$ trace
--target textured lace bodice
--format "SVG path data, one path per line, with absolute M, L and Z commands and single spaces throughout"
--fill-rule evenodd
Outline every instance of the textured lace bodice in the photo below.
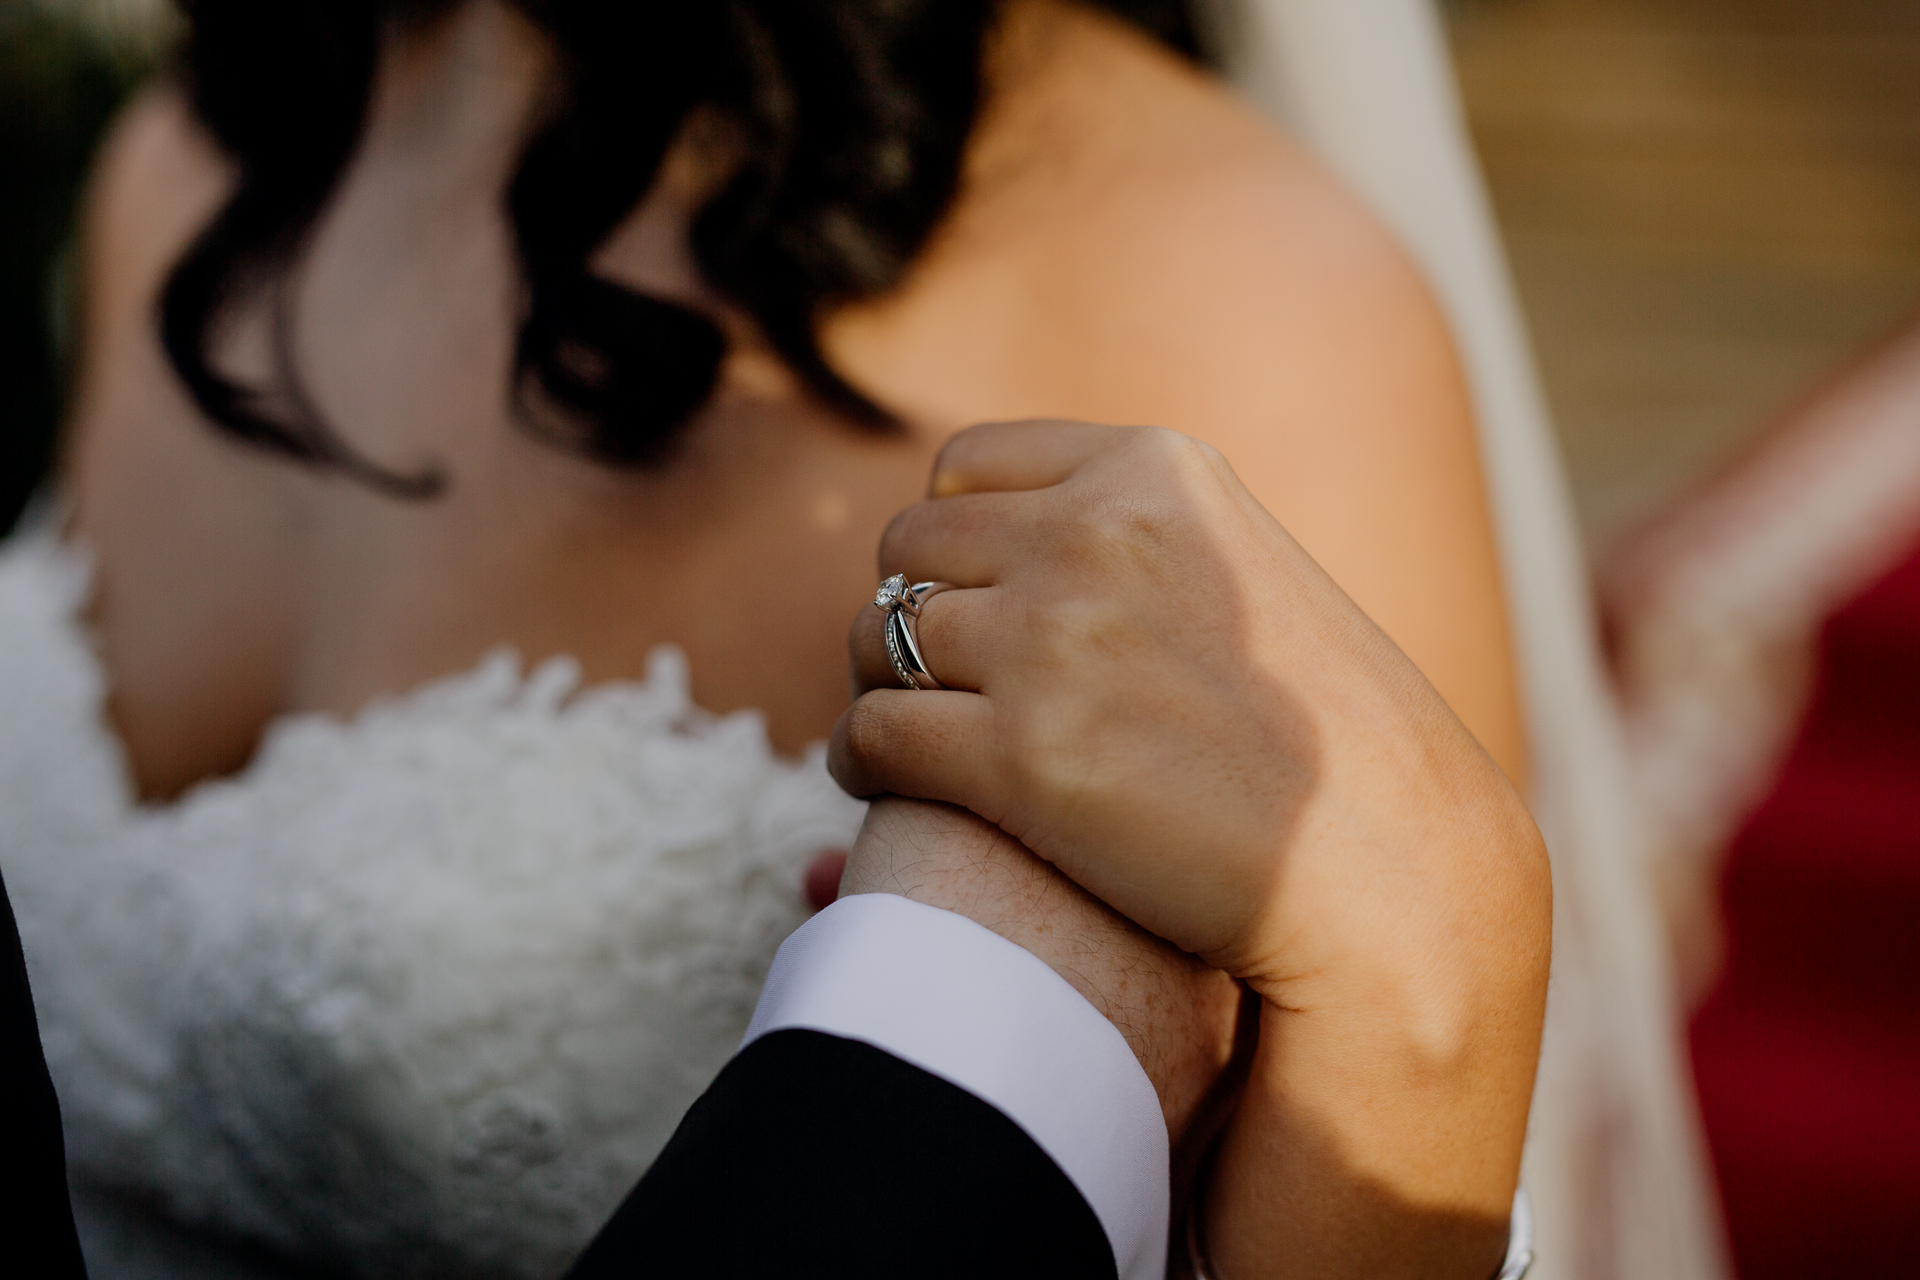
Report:
M 16 906 L 76 1176 L 154 1199 L 180 1219 L 255 1240 L 332 1274 L 555 1275 L 611 1210 L 738 1042 L 774 948 L 806 916 L 800 877 L 817 850 L 850 842 L 863 810 L 831 785 L 818 748 L 798 763 L 773 754 L 756 715 L 709 716 L 690 704 L 684 658 L 667 648 L 653 654 L 646 681 L 580 688 L 574 665 L 555 659 L 524 675 L 510 653 L 341 720 L 295 716 L 274 724 L 249 768 L 163 807 L 137 804 L 103 712 L 104 676 L 75 617 L 86 588 L 85 562 L 44 534 L 27 534 L 0 548 L 0 865 Z

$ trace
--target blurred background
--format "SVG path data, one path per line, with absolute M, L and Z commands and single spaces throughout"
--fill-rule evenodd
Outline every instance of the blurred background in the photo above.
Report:
M 1448 6 L 1461 87 L 1528 314 L 1589 541 L 1596 544 L 1653 506 L 1754 427 L 1759 417 L 1912 309 L 1920 297 L 1920 4 L 1912 0 L 1457 0 Z
M 1906 314 L 1920 298 L 1920 2 L 1890 0 L 1452 0 L 1446 6 L 1463 93 L 1531 323 L 1586 534 L 1596 547 L 1710 464 L 1809 379 Z M 0 438 L 0 527 L 6 526 L 42 474 L 58 410 L 75 202 L 92 144 L 119 101 L 162 56 L 172 25 L 167 0 L 0 0 L 0 372 L 8 389 Z

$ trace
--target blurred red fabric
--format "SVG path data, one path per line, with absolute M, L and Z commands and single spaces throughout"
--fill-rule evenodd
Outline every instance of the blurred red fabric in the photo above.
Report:
M 1694 1067 L 1705 1125 L 1716 1161 L 1738 1273 L 1745 1280 L 1920 1275 L 1920 545 L 1900 565 L 1828 621 L 1821 636 L 1815 699 L 1778 783 L 1737 836 L 1726 864 L 1722 894 L 1729 943 L 1725 972 L 1690 1027 Z

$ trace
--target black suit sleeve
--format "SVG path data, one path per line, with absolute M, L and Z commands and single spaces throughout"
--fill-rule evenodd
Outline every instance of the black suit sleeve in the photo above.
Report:
M 4 1169 L 4 1181 L 0 1183 L 0 1257 L 15 1259 L 41 1258 L 33 1267 L 34 1275 L 53 1278 L 86 1276 L 68 1196 L 60 1112 L 40 1044 L 22 948 L 4 882 L 0 880 L 0 1169 Z
M 687 1114 L 668 1146 L 574 1266 L 569 1280 L 645 1277 L 828 1277 L 855 1280 L 871 1277 L 1115 1280 L 1115 1258 L 1097 1217 L 1065 1173 L 1011 1120 L 978 1097 L 867 1044 L 812 1031 L 784 1030 L 764 1036 L 742 1051 Z

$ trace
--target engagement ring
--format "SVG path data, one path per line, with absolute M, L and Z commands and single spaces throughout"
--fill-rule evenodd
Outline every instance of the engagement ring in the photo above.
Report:
M 901 684 L 913 690 L 945 688 L 930 672 L 918 644 L 916 623 L 922 607 L 934 595 L 949 588 L 947 584 L 930 582 L 909 585 L 904 575 L 895 574 L 883 582 L 872 603 L 887 615 L 884 630 L 885 647 L 890 664 Z

